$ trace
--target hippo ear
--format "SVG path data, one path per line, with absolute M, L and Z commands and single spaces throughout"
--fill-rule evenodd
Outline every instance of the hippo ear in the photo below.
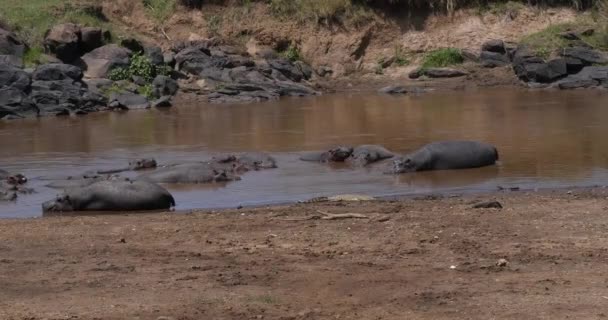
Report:
M 411 163 L 411 159 L 410 158 L 406 158 L 405 161 L 406 165 L 407 164 Z

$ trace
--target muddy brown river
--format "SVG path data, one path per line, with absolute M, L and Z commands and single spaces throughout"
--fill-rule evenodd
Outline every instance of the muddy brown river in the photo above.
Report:
M 166 111 L 153 110 L 122 113 L 101 113 L 75 118 L 48 118 L 0 122 L 0 168 L 25 173 L 30 179 L 29 186 L 35 188 L 38 193 L 21 196 L 15 203 L 0 203 L 0 218 L 42 216 L 40 204 L 60 191 L 46 188 L 42 177 L 77 174 L 88 170 L 121 167 L 131 158 L 154 157 L 161 163 L 206 159 L 220 152 L 265 151 L 272 153 L 278 160 L 279 169 L 244 174 L 242 181 L 227 184 L 167 186 L 177 200 L 177 209 L 220 208 L 290 202 L 318 196 L 353 193 L 377 196 L 492 191 L 499 187 L 544 188 L 608 184 L 608 125 L 608 94 L 604 91 L 527 91 L 512 89 L 494 89 L 477 91 L 439 93 L 416 96 L 393 96 L 364 93 L 327 95 L 309 98 L 283 99 L 279 101 L 246 105 L 182 105 Z M 356 170 L 344 167 L 302 162 L 297 159 L 300 152 L 327 148 L 337 144 L 381 144 L 394 151 L 403 153 L 430 142 L 445 139 L 474 139 L 496 144 L 501 160 L 498 166 L 479 169 L 421 173 L 392 176 L 382 174 L 383 164 Z

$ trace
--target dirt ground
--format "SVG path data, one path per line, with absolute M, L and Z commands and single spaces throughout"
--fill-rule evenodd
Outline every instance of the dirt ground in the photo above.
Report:
M 332 202 L 214 212 L 174 213 L 63 217 L 0 221 L 0 319 L 342 319 L 599 319 L 608 317 L 608 189 L 536 192 L 508 192 L 473 196 L 357 202 Z M 361 214 L 368 218 L 336 220 L 318 219 L 320 212 Z M 472 209 L 472 203 L 489 200 L 500 200 L 504 209 Z

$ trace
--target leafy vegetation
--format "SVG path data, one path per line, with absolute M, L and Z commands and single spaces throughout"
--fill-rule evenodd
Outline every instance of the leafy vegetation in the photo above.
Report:
M 451 48 L 445 48 L 441 49 L 438 49 L 430 52 L 425 56 L 421 65 L 422 69 L 435 68 L 445 67 L 457 64 L 460 64 L 464 62 L 464 59 L 459 49 Z
M 23 62 L 26 67 L 33 67 L 42 64 L 46 62 L 44 58 L 43 59 L 44 50 L 40 47 L 30 47 L 25 53 L 23 57 Z
M 608 50 L 608 26 L 605 20 L 595 22 L 591 20 L 583 21 L 579 21 L 572 23 L 565 23 L 552 25 L 536 33 L 527 36 L 521 39 L 521 43 L 527 46 L 531 49 L 538 55 L 546 58 L 567 46 L 571 41 L 567 40 L 560 35 L 567 31 L 575 31 L 583 43 L 595 48 L 604 50 Z M 579 33 L 587 29 L 592 29 L 595 31 L 591 34 L 585 34 Z
M 125 68 L 116 68 L 112 70 L 109 75 L 109 78 L 114 81 L 125 80 L 131 80 L 133 76 L 137 76 L 143 78 L 147 82 L 151 82 L 158 73 L 160 68 L 162 72 L 166 72 L 166 68 L 164 66 L 158 67 L 152 64 L 150 60 L 141 53 L 136 53 L 131 57 L 131 61 L 129 66 Z
M 281 52 L 281 56 L 282 55 L 287 59 L 294 62 L 302 59 L 301 55 L 297 47 L 292 44 L 292 45 L 289 46 L 285 51 Z

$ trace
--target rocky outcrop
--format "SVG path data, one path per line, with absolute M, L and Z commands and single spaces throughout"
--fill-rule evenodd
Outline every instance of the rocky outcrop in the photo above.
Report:
M 146 97 L 132 92 L 124 92 L 122 93 L 115 93 L 111 94 L 109 100 L 109 104 L 110 108 L 115 109 L 125 110 L 146 109 L 151 107 L 150 103 Z
M 239 50 L 233 50 L 229 47 L 212 46 L 204 44 L 184 48 L 175 54 L 176 67 L 183 72 L 193 75 L 200 79 L 197 83 L 203 89 L 211 91 L 208 97 L 209 101 L 213 103 L 254 102 L 276 99 L 282 96 L 304 96 L 318 94 L 305 82 L 313 76 L 312 67 L 301 61 L 295 62 L 282 58 L 259 59 L 255 60 L 245 55 L 239 55 Z
M 110 44 L 98 48 L 86 54 L 82 58 L 82 63 L 85 70 L 83 75 L 88 78 L 107 78 L 112 69 L 120 67 L 128 67 L 130 60 L 131 51 L 123 47 L 114 44 Z
M 19 67 L 23 67 L 23 56 L 27 48 L 27 47 L 23 42 L 19 40 L 15 34 L 7 30 L 0 28 L 0 63 L 3 62 Z
M 560 89 L 569 89 L 586 88 L 599 86 L 608 87 L 608 66 L 589 66 L 583 68 L 580 72 L 569 76 L 558 82 L 557 85 Z
M 507 48 L 505 44 L 502 40 L 491 40 L 486 42 L 482 45 L 481 52 L 479 58 L 482 66 L 489 68 L 502 67 L 510 64 L 511 62 Z
M 608 63 L 608 55 L 602 52 L 592 49 L 584 47 L 574 47 L 568 48 L 563 49 L 562 56 L 579 60 L 585 65 L 604 64 Z
M 82 114 L 102 110 L 106 105 L 106 99 L 101 95 L 89 90 L 85 84 L 81 82 L 82 72 L 78 67 L 70 65 L 56 63 L 40 66 L 33 71 L 32 75 L 22 70 L 6 64 L 0 64 L 0 118 L 15 118 L 50 115 L 59 115 Z
M 44 45 L 47 51 L 53 54 L 63 62 L 68 63 L 75 61 L 81 54 L 80 42 L 81 40 L 81 30 L 79 26 L 71 23 L 57 25 L 50 29 L 45 36 Z

